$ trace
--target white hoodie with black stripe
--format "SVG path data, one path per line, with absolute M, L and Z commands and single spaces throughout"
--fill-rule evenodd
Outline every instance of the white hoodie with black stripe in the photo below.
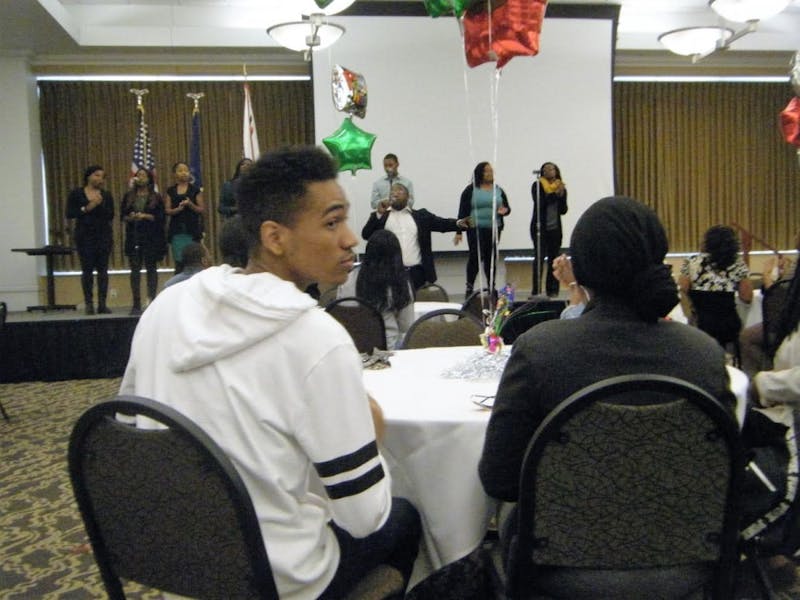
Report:
M 362 378 L 360 357 L 343 327 L 293 284 L 268 273 L 244 275 L 243 271 L 225 265 L 207 269 L 186 281 L 165 290 L 147 307 L 137 327 L 120 393 L 146 396 L 175 408 L 199 425 L 230 457 L 251 495 L 281 598 L 309 598 L 318 596 L 333 578 L 339 561 L 339 548 L 327 521 L 332 520 L 355 537 L 364 537 L 383 526 L 391 508 L 390 476 L 375 443 L 375 433 Z

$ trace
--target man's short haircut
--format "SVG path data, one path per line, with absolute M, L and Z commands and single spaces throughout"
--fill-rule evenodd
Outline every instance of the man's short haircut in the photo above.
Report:
M 200 242 L 191 242 L 185 246 L 182 253 L 182 260 L 184 267 L 198 267 L 203 266 L 203 262 L 208 253 L 205 248 Z
M 396 187 L 402 188 L 407 194 L 409 193 L 408 188 L 407 186 L 403 184 L 398 182 L 394 182 L 391 187 L 393 188 Z
M 392 153 L 388 153 L 384 156 L 383 161 L 391 159 L 399 163 L 399 160 L 396 154 Z
M 234 267 L 239 267 L 243 268 L 247 266 L 248 258 L 248 248 L 247 241 L 242 223 L 241 216 L 237 214 L 224 222 L 221 229 L 219 239 L 219 245 L 223 262 Z
M 264 221 L 273 221 L 286 226 L 291 226 L 295 218 L 305 207 L 304 197 L 309 183 L 320 182 L 337 179 L 338 167 L 334 159 L 322 148 L 314 146 L 298 146 L 264 153 L 239 179 L 235 185 L 235 195 L 250 254 L 260 243 L 260 227 Z

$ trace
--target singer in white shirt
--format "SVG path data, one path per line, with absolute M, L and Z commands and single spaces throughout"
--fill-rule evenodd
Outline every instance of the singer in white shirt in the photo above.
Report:
M 398 174 L 399 160 L 395 154 L 389 153 L 384 157 L 383 162 L 384 170 L 386 174 L 373 183 L 371 197 L 371 206 L 373 210 L 378 209 L 378 204 L 382 201 L 389 201 L 392 184 L 399 183 L 403 185 L 408 191 L 408 205 L 413 207 L 414 201 L 413 183 L 407 178 Z
M 442 218 L 424 209 L 414 210 L 409 205 L 408 191 L 403 184 L 396 183 L 392 186 L 390 199 L 379 202 L 376 210 L 372 212 L 367 223 L 362 230 L 362 237 L 367 241 L 376 230 L 385 229 L 393 232 L 399 239 L 403 261 L 415 290 L 427 283 L 433 283 L 437 279 L 432 250 L 431 233 L 435 231 L 440 233 L 460 231 L 468 227 L 468 219 Z

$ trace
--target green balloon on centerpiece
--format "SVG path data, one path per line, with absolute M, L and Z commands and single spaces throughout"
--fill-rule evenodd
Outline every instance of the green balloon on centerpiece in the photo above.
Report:
M 458 17 L 461 17 L 466 9 L 478 0 L 424 0 L 424 4 L 427 11 L 434 18 L 443 15 L 449 15 L 454 14 Z

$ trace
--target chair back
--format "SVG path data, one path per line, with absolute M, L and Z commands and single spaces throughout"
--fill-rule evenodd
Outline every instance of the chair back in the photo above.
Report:
M 496 291 L 493 291 L 490 297 L 488 290 L 476 290 L 467 297 L 462 305 L 461 310 L 471 314 L 475 317 L 483 324 L 486 320 L 483 312 L 485 308 L 491 313 L 497 302 L 498 295 Z
M 697 327 L 713 337 L 723 346 L 729 343 L 737 343 L 742 324 L 736 308 L 735 292 L 695 290 L 689 290 L 689 296 L 697 317 Z
M 521 471 L 518 521 L 508 565 L 510 597 L 519 595 L 523 572 L 546 566 L 625 571 L 713 563 L 715 599 L 728 598 L 735 565 L 738 528 L 737 496 L 743 472 L 742 453 L 737 422 L 719 401 L 697 386 L 676 378 L 657 375 L 625 375 L 598 382 L 574 393 L 555 408 L 540 425 L 528 446 Z
M 462 310 L 454 309 L 440 309 L 425 314 L 415 321 L 408 330 L 401 345 L 401 349 L 409 349 L 435 347 L 446 347 L 480 345 L 480 334 L 484 331 L 481 323 L 472 315 Z
M 566 302 L 562 300 L 543 300 L 539 301 L 532 301 L 524 304 L 513 310 L 503 325 L 500 333 L 503 339 L 506 344 L 513 344 L 518 337 L 532 327 L 537 324 L 548 320 L 560 318 L 561 313 L 566 306 Z
M 2 330 L 5 325 L 7 318 L 7 305 L 5 301 L 0 301 L 0 330 Z
M 777 349 L 778 328 L 782 311 L 787 299 L 792 280 L 790 279 L 781 279 L 762 292 L 762 314 L 763 332 L 764 336 L 763 343 L 764 350 L 767 357 L 772 360 Z
M 163 591 L 195 598 L 278 598 L 260 528 L 249 494 L 232 463 L 211 438 L 189 419 L 171 408 L 148 399 L 132 396 L 121 396 L 91 407 L 77 421 L 70 437 L 68 454 L 69 470 L 73 489 L 108 596 L 114 600 L 125 598 L 120 578 L 132 580 Z M 167 427 L 160 429 L 142 429 L 116 420 L 116 414 L 143 415 Z
M 384 320 L 379 311 L 370 304 L 362 299 L 354 296 L 349 296 L 334 300 L 325 306 L 325 310 L 338 321 L 342 324 L 351 336 L 356 347 L 360 353 L 372 353 L 375 348 L 386 351 L 387 345 Z
M 449 296 L 444 288 L 437 284 L 433 283 L 428 283 L 416 290 L 415 297 L 415 301 L 426 302 L 449 302 Z

